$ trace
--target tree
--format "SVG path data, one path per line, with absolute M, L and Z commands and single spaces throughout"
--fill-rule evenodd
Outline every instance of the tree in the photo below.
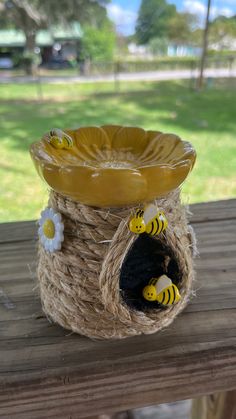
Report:
M 84 33 L 82 43 L 82 56 L 84 60 L 88 59 L 91 61 L 112 61 L 113 57 L 115 45 L 115 32 L 113 27 L 111 23 L 107 21 L 100 27 L 91 26 L 87 25 L 83 26 L 83 31 Z
M 136 28 L 136 34 L 137 40 L 139 44 L 147 44 L 151 39 L 159 37 L 160 38 L 164 38 L 168 36 L 168 28 L 169 20 L 176 15 L 176 9 L 175 5 L 168 4 L 165 0 L 142 0 L 141 6 L 140 6 Z
M 224 16 L 219 16 L 214 20 L 210 23 L 209 30 L 209 44 L 211 47 L 215 47 L 216 49 L 221 50 L 230 49 L 232 42 L 233 39 L 236 39 L 236 16 L 235 16 L 228 18 Z
M 162 37 L 163 38 L 152 38 L 149 43 L 149 48 L 151 53 L 156 56 L 157 55 L 163 55 L 163 56 L 167 55 L 168 45 L 168 40 Z
M 20 29 L 24 32 L 26 39 L 25 51 L 29 55 L 34 54 L 36 34 L 37 30 L 41 28 L 47 28 L 56 23 L 67 24 L 73 21 L 78 20 L 81 24 L 84 20 L 88 23 L 99 25 L 104 14 L 106 14 L 104 6 L 109 0 L 26 0 L 0 0 L 1 18 L 1 22 L 8 26 L 10 21 L 16 29 Z M 32 72 L 32 67 L 28 69 Z
M 193 29 L 197 22 L 197 19 L 195 15 L 188 13 L 177 13 L 171 17 L 170 18 L 168 22 L 168 39 L 177 43 L 189 43 L 192 37 Z
M 203 34 L 203 30 L 202 28 L 198 28 L 194 30 L 193 30 L 191 34 L 190 39 L 191 44 L 197 47 L 201 47 L 202 45 Z

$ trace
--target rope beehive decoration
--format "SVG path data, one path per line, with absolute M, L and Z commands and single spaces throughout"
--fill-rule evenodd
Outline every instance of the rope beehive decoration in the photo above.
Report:
M 122 338 L 135 335 L 153 333 L 167 326 L 186 305 L 189 299 L 194 275 L 192 258 L 196 250 L 193 229 L 188 225 L 185 208 L 181 205 L 179 187 L 193 167 L 195 160 L 195 152 L 191 145 L 173 134 L 165 134 L 154 131 L 145 131 L 140 128 L 114 126 L 86 127 L 75 130 L 52 130 L 31 147 L 31 155 L 38 172 L 50 187 L 49 205 L 42 213 L 39 222 L 39 252 L 38 275 L 42 305 L 47 316 L 67 329 L 94 338 Z

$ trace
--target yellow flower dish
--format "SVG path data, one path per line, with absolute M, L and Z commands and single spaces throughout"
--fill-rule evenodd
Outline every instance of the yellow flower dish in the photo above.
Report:
M 196 154 L 194 149 L 190 143 L 182 140 L 174 134 L 167 134 L 156 131 L 148 131 L 135 127 L 125 127 L 113 125 L 108 125 L 100 127 L 84 127 L 74 130 L 65 130 L 63 134 L 72 140 L 70 147 L 55 147 L 55 139 L 51 142 L 47 135 L 41 141 L 34 143 L 31 147 L 31 155 L 37 170 L 39 174 L 53 190 L 87 205 L 103 207 L 129 206 L 146 202 L 162 197 L 182 184 L 194 165 Z M 57 132 L 61 130 L 55 130 L 51 133 Z

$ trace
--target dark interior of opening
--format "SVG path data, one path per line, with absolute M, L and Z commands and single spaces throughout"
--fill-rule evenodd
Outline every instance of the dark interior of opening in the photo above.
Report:
M 145 300 L 142 295 L 142 290 L 148 283 L 150 279 L 157 278 L 165 273 L 172 281 L 176 285 L 180 284 L 182 277 L 174 252 L 164 242 L 145 233 L 140 235 L 134 243 L 126 256 L 121 268 L 120 281 L 120 288 L 122 296 L 128 306 L 135 309 L 144 311 L 148 309 L 166 309 L 156 301 L 152 302 Z

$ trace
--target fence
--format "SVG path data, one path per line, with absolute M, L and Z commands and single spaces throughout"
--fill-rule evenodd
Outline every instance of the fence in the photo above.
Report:
M 86 89 L 92 93 L 111 90 L 116 92 L 120 90 L 121 86 L 123 90 L 132 90 L 130 81 L 143 81 L 166 80 L 176 78 L 184 78 L 189 80 L 188 83 L 190 88 L 194 88 L 197 71 L 199 68 L 199 57 L 190 58 L 186 57 L 176 58 L 171 58 L 167 57 L 153 60 L 133 60 L 106 62 L 89 62 L 81 63 L 74 67 L 63 69 L 48 69 L 40 66 L 33 77 L 25 76 L 23 69 L 19 69 L 8 71 L 0 71 L 0 82 L 16 84 L 21 83 L 35 83 L 37 98 L 41 99 L 48 96 L 47 92 L 49 88 L 45 86 L 49 84 L 54 84 L 56 89 L 56 84 L 77 83 L 81 85 L 81 92 L 83 92 L 82 84 L 92 82 L 90 87 Z M 217 56 L 208 57 L 206 67 L 213 70 L 221 77 L 231 77 L 235 76 L 236 60 L 236 55 Z M 111 82 L 108 88 L 97 82 Z M 140 83 L 140 88 L 145 89 L 146 87 L 145 83 Z M 208 85 L 212 85 L 210 79 Z M 223 68 L 224 71 L 220 73 Z
M 182 69 L 188 69 L 190 70 L 199 68 L 199 57 L 161 57 L 161 58 L 141 60 L 133 59 L 120 60 L 101 62 L 91 62 L 87 61 L 67 68 L 51 69 L 44 66 L 38 68 L 39 75 L 44 76 L 57 76 L 59 75 L 63 77 L 84 76 L 113 75 L 119 73 L 132 73 L 168 70 L 168 71 Z M 233 54 L 225 55 L 220 54 L 218 55 L 208 56 L 206 66 L 208 68 L 228 68 L 230 69 L 235 66 L 236 60 L 236 53 L 231 53 Z M 19 68 L 11 71 L 12 76 L 23 76 L 24 72 L 22 68 Z
M 190 70 L 199 68 L 199 57 L 193 58 L 164 58 L 157 60 L 153 60 L 139 61 L 135 60 L 110 62 L 109 63 L 97 62 L 92 63 L 88 66 L 87 71 L 87 75 L 91 75 L 113 73 L 136 73 L 141 72 L 173 70 L 188 69 Z M 208 57 L 206 68 L 231 68 L 235 65 L 236 61 L 236 56 L 228 56 L 224 57 Z

